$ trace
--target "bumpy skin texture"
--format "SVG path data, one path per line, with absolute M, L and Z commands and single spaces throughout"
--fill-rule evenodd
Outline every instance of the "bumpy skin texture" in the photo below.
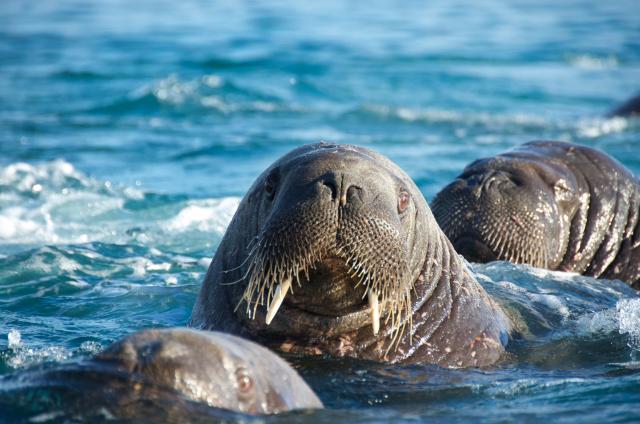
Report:
M 141 331 L 115 343 L 92 359 L 56 368 L 22 374 L 15 377 L 23 385 L 65 389 L 65 398 L 73 398 L 83 414 L 101 413 L 120 419 L 140 419 L 158 422 L 185 422 L 192 413 L 207 411 L 209 407 L 256 415 L 277 413 L 302 408 L 322 408 L 322 403 L 297 373 L 284 360 L 260 345 L 228 334 L 201 331 L 185 328 Z
M 457 250 L 470 261 L 479 262 L 503 260 L 556 270 L 575 272 L 600 278 L 623 280 L 640 290 L 640 181 L 619 163 L 604 153 L 588 147 L 569 143 L 549 141 L 534 141 L 494 157 L 478 160 L 467 166 L 459 177 L 437 194 L 431 205 L 436 219 Z
M 278 160 L 259 176 L 242 201 L 212 261 L 194 308 L 190 324 L 199 328 L 229 332 L 245 336 L 284 351 L 306 354 L 324 354 L 403 363 L 428 363 L 456 367 L 489 365 L 497 361 L 503 352 L 509 330 L 509 322 L 501 310 L 472 276 L 436 223 L 422 195 L 411 179 L 396 165 L 380 154 L 356 146 L 319 143 L 298 148 Z M 265 316 L 278 285 L 292 278 L 293 285 L 271 323 L 267 325 Z M 371 291 L 379 296 L 381 314 L 379 333 L 375 334 L 367 296 Z

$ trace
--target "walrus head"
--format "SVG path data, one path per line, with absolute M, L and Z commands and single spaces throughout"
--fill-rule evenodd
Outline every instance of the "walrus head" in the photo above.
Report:
M 296 372 L 283 360 L 265 348 L 247 340 L 227 334 L 180 328 L 168 329 L 154 329 L 137 332 L 115 343 L 77 370 L 60 370 L 58 378 L 71 381 L 71 375 L 87 384 L 90 378 L 94 378 L 100 382 L 106 392 L 111 396 L 114 404 L 118 402 L 134 404 L 134 399 L 159 400 L 166 399 L 172 404 L 179 404 L 183 399 L 213 407 L 253 414 L 269 414 L 304 408 L 322 408 L 322 403 Z M 122 379 L 123 387 L 116 385 Z M 124 408 L 114 408 L 120 412 Z
M 398 339 L 411 325 L 412 292 L 425 260 L 426 237 L 415 236 L 427 231 L 427 211 L 432 227 L 436 226 L 423 197 L 413 182 L 399 167 L 383 156 L 369 150 L 353 146 L 320 143 L 295 149 L 277 161 L 258 178 L 242 201 L 208 272 L 206 280 L 217 280 L 215 296 L 224 296 L 240 326 L 254 338 L 256 334 L 292 338 L 322 339 L 349 334 L 369 337 L 378 335 Z M 202 305 L 221 304 L 212 298 L 198 300 L 191 323 L 210 322 L 211 308 Z M 216 325 L 212 328 L 231 330 L 228 326 Z
M 438 193 L 431 205 L 436 220 L 459 253 L 472 262 L 487 262 L 495 260 L 505 260 L 515 263 L 522 263 L 544 268 L 555 268 L 561 262 L 570 237 L 571 220 L 579 204 L 575 177 L 559 159 L 542 158 L 533 150 L 529 150 L 525 146 L 494 157 L 477 160 L 466 167 L 457 178 Z

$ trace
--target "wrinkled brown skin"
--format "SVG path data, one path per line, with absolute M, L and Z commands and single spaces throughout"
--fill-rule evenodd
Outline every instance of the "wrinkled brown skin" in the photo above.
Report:
M 96 413 L 121 419 L 142 419 L 157 422 L 183 422 L 192 413 L 205 411 L 209 407 L 255 415 L 273 414 L 296 409 L 322 408 L 322 403 L 292 367 L 278 356 L 258 344 L 227 334 L 184 328 L 148 330 L 135 333 L 112 345 L 92 359 L 29 375 L 18 376 L 20 380 L 36 388 L 41 381 L 44 387 L 65 387 L 72 396 L 79 397 L 79 403 L 83 410 L 77 412 L 90 416 Z
M 486 366 L 496 362 L 504 351 L 511 325 L 500 308 L 477 282 L 437 225 L 422 195 L 411 179 L 396 165 L 378 153 L 356 146 L 319 143 L 298 148 L 283 156 L 259 176 L 242 201 L 213 259 L 193 310 L 190 325 L 203 329 L 223 331 L 251 338 L 269 346 L 288 352 L 358 358 L 395 363 L 415 363 L 436 364 L 447 367 Z M 289 293 L 271 325 L 265 323 L 266 300 L 257 305 L 255 318 L 248 317 L 246 301 L 240 299 L 248 284 L 247 270 L 252 246 L 260 248 L 269 243 L 277 245 L 275 261 L 316 244 L 325 246 L 313 261 L 309 277 L 293 283 L 293 294 Z M 344 256 L 340 258 L 336 245 L 349 247 L 361 261 L 376 265 L 394 262 L 402 271 L 397 278 L 383 282 L 377 277 L 371 279 L 394 293 L 409 293 L 409 314 L 403 314 L 395 324 L 384 319 L 395 304 L 393 300 L 383 307 L 379 333 L 374 336 L 364 289 L 348 274 Z M 404 189 L 411 197 L 405 211 L 399 212 L 398 195 Z M 405 329 L 397 344 L 392 343 L 394 331 L 405 323 Z M 274 228 L 285 228 L 271 237 Z
M 491 158 L 481 159 L 470 164 L 456 180 L 444 188 L 434 199 L 432 206 L 436 219 L 457 250 L 471 262 L 488 262 L 494 260 L 504 260 L 555 270 L 574 272 L 599 278 L 623 280 L 640 290 L 640 181 L 617 161 L 600 151 L 584 146 L 568 143 L 548 141 L 535 141 Z

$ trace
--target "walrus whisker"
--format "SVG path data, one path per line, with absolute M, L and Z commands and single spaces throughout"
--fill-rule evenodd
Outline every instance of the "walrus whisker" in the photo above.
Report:
M 222 273 L 226 274 L 233 271 L 237 270 L 246 264 L 246 263 L 252 256 L 256 249 L 259 245 L 257 243 L 250 251 L 247 255 L 247 257 L 237 266 L 233 268 L 223 270 Z
M 239 283 L 245 280 L 252 270 L 253 262 L 249 265 L 249 266 L 247 270 L 243 276 L 239 279 L 229 283 L 220 283 L 220 285 L 224 285 L 225 286 L 230 285 L 234 285 Z

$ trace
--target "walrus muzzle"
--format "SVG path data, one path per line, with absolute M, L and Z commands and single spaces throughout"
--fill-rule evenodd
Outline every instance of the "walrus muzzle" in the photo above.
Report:
M 411 282 L 405 242 L 402 238 L 397 214 L 389 213 L 374 185 L 358 185 L 355 177 L 347 171 L 341 172 L 330 171 L 313 180 L 289 190 L 279 202 L 287 207 L 274 206 L 260 233 L 249 248 L 249 253 L 246 259 L 247 269 L 241 281 L 247 285 L 236 307 L 250 319 L 256 318 L 260 307 L 265 308 L 265 324 L 270 325 L 284 304 L 298 316 L 306 315 L 306 322 L 319 322 L 324 318 L 351 317 L 344 322 L 359 326 L 368 314 L 374 335 L 379 332 L 381 316 L 396 330 L 409 314 Z M 305 334 L 322 330 L 323 326 L 305 325 L 305 318 L 288 322 L 286 330 L 288 336 L 299 331 Z M 271 175 L 265 183 L 266 193 L 276 198 L 275 176 Z M 333 333 L 340 329 L 332 328 Z

